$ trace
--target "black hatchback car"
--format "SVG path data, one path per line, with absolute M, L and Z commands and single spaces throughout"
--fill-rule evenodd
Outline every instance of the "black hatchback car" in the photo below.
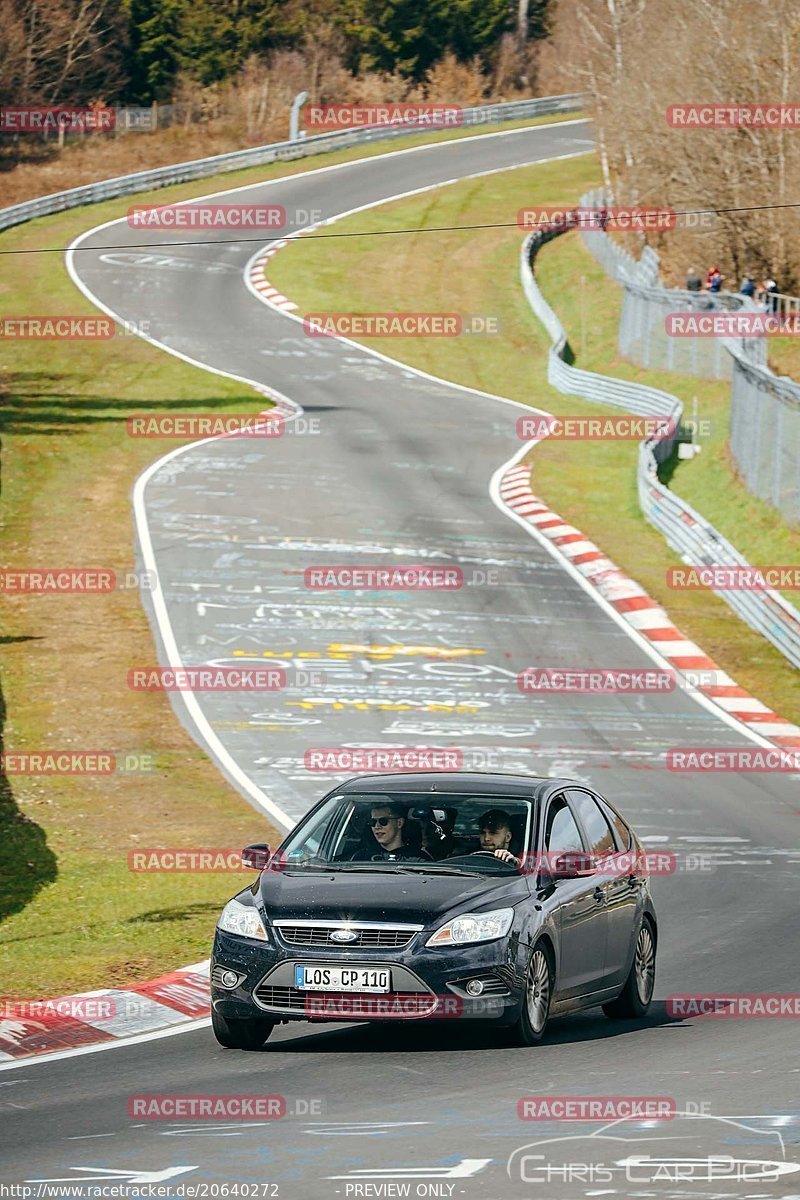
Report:
M 276 852 L 260 844 L 245 849 L 244 862 L 261 870 L 257 881 L 226 904 L 216 930 L 211 967 L 212 1023 L 217 1040 L 227 1048 L 254 1049 L 263 1044 L 277 1023 L 289 1021 L 389 1021 L 487 1018 L 508 1029 L 511 1041 L 528 1046 L 542 1040 L 549 1017 L 601 1005 L 609 1017 L 641 1017 L 650 1005 L 654 987 L 657 925 L 642 848 L 631 828 L 608 801 L 586 786 L 572 781 L 496 774 L 439 772 L 362 776 L 338 785 L 301 820 Z

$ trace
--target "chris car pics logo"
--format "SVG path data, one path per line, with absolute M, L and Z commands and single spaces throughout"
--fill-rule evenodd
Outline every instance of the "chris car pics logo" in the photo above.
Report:
M 538 1139 L 513 1150 L 506 1165 L 509 1178 L 541 1189 L 560 1185 L 575 1190 L 564 1194 L 585 1195 L 593 1189 L 603 1188 L 617 1192 L 627 1184 L 647 1191 L 648 1195 L 676 1194 L 675 1189 L 703 1186 L 707 1193 L 710 1184 L 718 1195 L 726 1186 L 744 1184 L 759 1188 L 800 1173 L 797 1153 L 788 1158 L 780 1131 L 752 1127 L 741 1121 L 709 1115 L 707 1102 L 685 1102 L 681 1109 L 645 1120 L 637 1112 L 600 1126 L 590 1134 L 568 1134 Z M 795 1194 L 797 1180 L 793 1178 L 789 1191 Z M 680 1192 L 700 1196 L 699 1192 Z

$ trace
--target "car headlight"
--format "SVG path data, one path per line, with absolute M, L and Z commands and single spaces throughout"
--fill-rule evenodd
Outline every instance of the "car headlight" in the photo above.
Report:
M 267 933 L 259 912 L 255 907 L 242 904 L 237 899 L 232 899 L 226 905 L 219 919 L 217 927 L 221 930 L 248 938 L 267 941 Z
M 434 933 L 428 940 L 427 945 L 432 947 L 461 945 L 493 940 L 503 937 L 507 934 L 512 924 L 514 912 L 512 908 L 504 908 L 483 913 L 465 913 L 452 919 Z

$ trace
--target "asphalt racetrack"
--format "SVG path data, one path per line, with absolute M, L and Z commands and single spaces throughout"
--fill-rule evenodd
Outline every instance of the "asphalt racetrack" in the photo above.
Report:
M 253 805 L 253 841 L 263 839 L 263 817 L 291 825 L 338 777 L 310 769 L 306 751 L 328 747 L 455 746 L 468 766 L 587 779 L 615 801 L 651 847 L 668 846 L 706 869 L 681 871 L 653 881 L 661 928 L 655 1004 L 647 1021 L 611 1023 L 599 1011 L 554 1022 L 544 1046 L 510 1050 L 482 1026 L 280 1026 L 260 1053 L 218 1048 L 207 1024 L 173 1035 L 0 1071 L 0 1136 L 7 1180 L 158 1181 L 178 1187 L 246 1184 L 284 1200 L 369 1196 L 566 1197 L 589 1195 L 800 1196 L 800 1083 L 796 1021 L 669 1019 L 663 1001 L 675 993 L 788 993 L 798 990 L 798 785 L 791 775 L 673 775 L 662 760 L 669 747 L 753 745 L 749 738 L 685 692 L 633 695 L 522 695 L 516 673 L 533 664 L 648 668 L 654 661 L 548 552 L 494 502 L 489 486 L 497 470 L 522 449 L 514 429 L 520 407 L 436 381 L 340 340 L 306 337 L 301 324 L 261 303 L 244 284 L 243 272 L 257 246 L 218 232 L 218 244 L 159 248 L 166 235 L 131 229 L 123 220 L 88 233 L 72 257 L 72 270 L 88 295 L 121 319 L 149 323 L 149 335 L 169 350 L 275 391 L 302 408 L 304 423 L 274 439 L 227 439 L 196 444 L 152 469 L 138 490 L 137 523 L 161 582 L 163 603 L 149 604 L 161 662 L 280 665 L 288 686 L 277 692 L 206 692 L 175 703 L 179 717 Z M 429 185 L 588 150 L 590 126 L 575 122 L 465 140 L 382 156 L 249 188 L 234 198 L 335 215 Z M 659 1096 L 704 1119 L 628 1123 L 615 1137 L 633 1138 L 637 1154 L 782 1162 L 768 1178 L 731 1165 L 712 1181 L 641 1183 L 630 1165 L 568 1181 L 541 1165 L 563 1159 L 565 1135 L 581 1163 L 620 1162 L 620 1141 L 588 1139 L 598 1124 L 521 1121 L 517 1102 L 533 1096 Z M 131 1096 L 163 1094 L 281 1094 L 288 1115 L 273 1121 L 142 1121 L 128 1115 Z M 454 565 L 464 573 L 458 590 L 375 592 L 312 591 L 303 584 L 307 567 L 339 565 Z M 172 447 L 154 441 L 154 459 Z

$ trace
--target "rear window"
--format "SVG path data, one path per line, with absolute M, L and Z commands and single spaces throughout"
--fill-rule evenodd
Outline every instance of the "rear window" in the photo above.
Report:
M 569 796 L 588 838 L 590 851 L 595 854 L 606 855 L 615 852 L 617 848 L 609 821 L 595 799 L 586 792 L 570 789 Z
M 619 815 L 611 807 L 606 801 L 600 801 L 600 805 L 614 832 L 618 844 L 617 848 L 622 851 L 626 851 L 631 849 L 632 836 L 630 828 Z

